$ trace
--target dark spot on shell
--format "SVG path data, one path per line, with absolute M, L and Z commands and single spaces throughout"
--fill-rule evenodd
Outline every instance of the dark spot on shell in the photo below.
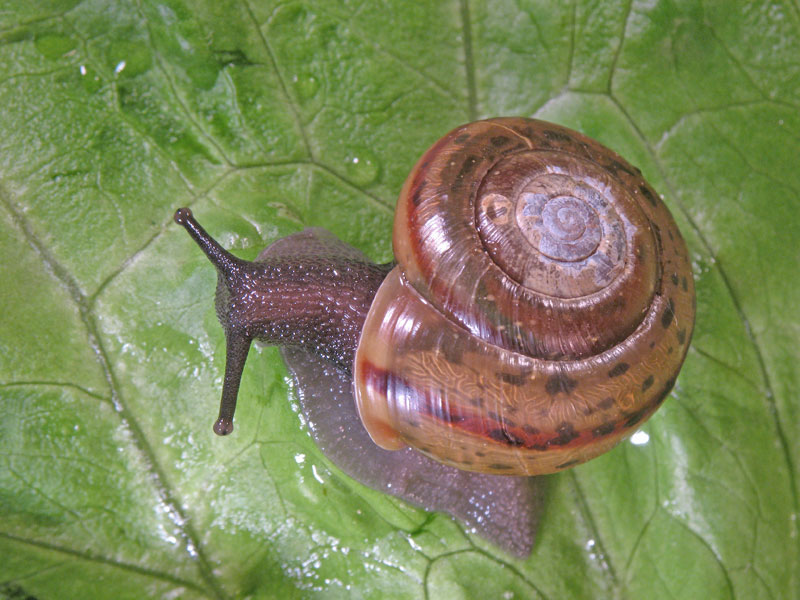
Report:
M 653 342 L 650 342 L 649 346 L 651 349 L 654 348 L 655 344 L 655 341 L 651 341 Z
M 629 415 L 627 420 L 624 422 L 623 427 L 628 428 L 633 426 L 640 422 L 648 412 L 649 412 L 650 408 L 644 408 Z
M 560 131 L 548 130 L 544 130 L 543 133 L 544 137 L 551 141 L 555 141 L 563 143 L 571 143 L 574 139 L 569 135 Z
M 453 140 L 457 144 L 464 144 L 470 139 L 470 135 L 467 133 L 462 133 Z
M 412 202 L 415 207 L 421 203 L 422 199 L 421 194 L 423 188 L 425 184 L 425 181 L 422 181 L 419 185 L 414 191 L 412 195 Z
M 496 463 L 494 463 L 489 465 L 488 466 L 489 469 L 499 471 L 510 470 L 512 467 L 508 465 L 504 464 Z
M 486 453 L 481 451 L 476 451 L 474 454 L 479 457 L 483 457 L 486 456 Z
M 667 229 L 668 235 L 671 241 L 674 241 L 675 238 L 674 237 L 672 230 L 668 229 L 668 231 Z
M 674 315 L 674 301 L 670 298 L 668 301 L 667 307 L 665 308 L 661 318 L 661 323 L 663 328 L 668 328 L 672 322 Z
M 454 364 L 461 364 L 463 361 L 463 348 L 458 344 L 444 344 L 441 346 L 441 350 L 446 360 Z
M 684 292 L 688 291 L 688 282 L 686 277 L 685 276 L 682 278 L 681 285 L 681 286 Z
M 468 175 L 469 175 L 479 161 L 479 157 L 473 156 L 468 156 L 464 161 L 459 172 L 457 176 L 457 180 L 462 180 Z
M 518 387 L 524 385 L 529 378 L 529 376 L 525 374 L 498 372 L 495 375 L 496 377 L 505 383 Z
M 647 200 L 653 207 L 657 207 L 657 202 L 652 192 L 644 185 L 640 185 L 639 190 L 644 195 Z
M 598 407 L 602 410 L 607 410 L 614 406 L 615 402 L 614 398 L 612 397 L 608 397 L 598 402 Z
M 677 338 L 679 342 L 682 346 L 685 342 L 686 338 L 686 329 L 682 329 L 677 332 Z
M 516 423 L 509 419 L 503 417 L 496 413 L 490 411 L 486 414 L 489 419 L 501 424 L 505 429 L 516 428 Z
M 563 422 L 557 429 L 558 436 L 548 441 L 548 445 L 555 445 L 562 446 L 568 444 L 580 435 L 575 430 L 573 425 L 568 422 Z
M 646 391 L 648 389 L 653 385 L 654 381 L 654 376 L 650 375 L 643 381 L 642 386 L 642 391 Z
M 511 446 L 523 446 L 525 442 L 511 433 L 499 428 L 490 430 L 488 434 L 490 438 L 498 442 Z
M 522 428 L 524 432 L 530 435 L 535 435 L 541 432 L 540 431 L 540 430 L 528 424 L 525 424 Z
M 673 346 L 669 346 L 667 350 L 667 353 L 670 354 L 674 351 L 674 347 Z
M 569 394 L 577 385 L 577 381 L 569 377 L 563 373 L 559 373 L 548 378 L 545 387 L 548 394 L 553 395 L 560 393 Z
M 496 441 L 503 442 L 503 443 L 507 442 L 507 438 L 505 434 L 502 429 L 497 428 L 492 430 L 488 432 L 488 436 L 492 439 Z
M 612 422 L 606 422 L 594 429 L 592 433 L 594 437 L 598 437 L 610 434 L 615 430 L 615 424 Z
M 574 459 L 561 464 L 560 464 L 555 467 L 557 469 L 564 469 L 575 465 L 580 463 L 580 460 L 576 459 Z
M 675 384 L 675 377 L 666 382 L 659 395 L 656 399 L 654 403 L 656 406 L 660 405 L 669 394 L 672 390 Z
M 674 285 L 678 285 L 679 281 L 679 279 L 677 273 L 673 273 L 671 276 L 671 280 Z
M 490 139 L 490 143 L 494 146 L 498 148 L 504 146 L 509 142 L 509 138 L 505 136 L 495 136 Z
M 615 172 L 622 171 L 632 176 L 635 176 L 635 173 L 627 166 L 620 162 L 613 159 L 607 166 L 608 170 L 612 170 Z
M 625 362 L 620 362 L 615 365 L 608 373 L 608 377 L 611 378 L 617 377 L 623 375 L 628 370 L 630 365 Z

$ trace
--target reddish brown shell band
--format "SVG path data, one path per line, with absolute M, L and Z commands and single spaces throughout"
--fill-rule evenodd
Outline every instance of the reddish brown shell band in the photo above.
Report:
M 597 356 L 577 361 L 542 361 L 485 344 L 461 328 L 445 320 L 404 281 L 398 268 L 394 270 L 381 287 L 366 322 L 355 364 L 356 399 L 361 419 L 374 441 L 387 450 L 409 445 L 439 460 L 464 469 L 520 475 L 547 474 L 590 459 L 609 449 L 651 415 L 670 391 L 690 340 L 693 289 L 687 280 L 670 290 L 670 296 L 658 295 L 641 325 L 625 343 Z

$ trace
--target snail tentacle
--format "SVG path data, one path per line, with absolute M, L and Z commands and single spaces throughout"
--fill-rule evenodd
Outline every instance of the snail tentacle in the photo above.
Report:
M 239 387 L 244 367 L 250 348 L 252 340 L 242 329 L 228 329 L 226 333 L 226 358 L 224 379 L 218 419 L 214 424 L 213 430 L 217 435 L 224 436 L 230 434 L 233 430 L 233 419 L 237 401 Z

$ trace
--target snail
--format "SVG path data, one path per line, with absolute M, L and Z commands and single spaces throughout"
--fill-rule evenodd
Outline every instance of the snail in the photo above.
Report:
M 205 232 L 186 207 L 174 216 L 201 247 L 218 271 L 216 310 L 226 335 L 226 364 L 220 412 L 213 431 L 221 435 L 230 434 L 241 374 L 252 340 L 279 345 L 296 381 L 312 435 L 332 461 L 358 480 L 431 509 L 448 511 L 509 552 L 523 556 L 531 551 L 541 498 L 537 475 L 558 472 L 602 454 L 635 431 L 656 410 L 671 391 L 691 340 L 695 310 L 694 286 L 687 248 L 668 209 L 637 169 L 599 142 L 559 125 L 527 118 L 497 118 L 465 124 L 442 137 L 421 157 L 406 180 L 397 204 L 393 236 L 395 264 L 377 265 L 324 230 L 309 229 L 274 242 L 252 262 L 233 257 Z

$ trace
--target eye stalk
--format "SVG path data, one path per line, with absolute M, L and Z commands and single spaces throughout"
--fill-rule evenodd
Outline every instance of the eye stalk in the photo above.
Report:
M 241 377 L 252 339 L 243 329 L 231 327 L 229 320 L 223 318 L 218 309 L 218 315 L 225 331 L 226 339 L 226 366 L 219 415 L 212 429 L 217 435 L 224 436 L 233 432 L 233 420 Z M 206 232 L 204 228 L 196 221 L 191 210 L 184 207 L 177 210 L 174 215 L 174 221 L 185 228 L 217 270 L 219 279 L 218 296 L 220 287 L 224 286 L 230 289 L 245 267 L 244 262 L 231 254 Z
M 390 265 L 375 265 L 358 256 L 327 232 L 312 230 L 297 233 L 278 241 L 261 253 L 254 262 L 234 257 L 206 232 L 188 208 L 179 208 L 174 215 L 175 222 L 185 228 L 217 270 L 216 312 L 226 336 L 226 366 L 219 415 L 213 429 L 220 436 L 233 432 L 233 420 L 242 373 L 253 339 L 271 345 L 303 349 L 315 353 L 349 374 L 352 370 L 354 354 L 366 315 L 378 288 L 389 270 Z

